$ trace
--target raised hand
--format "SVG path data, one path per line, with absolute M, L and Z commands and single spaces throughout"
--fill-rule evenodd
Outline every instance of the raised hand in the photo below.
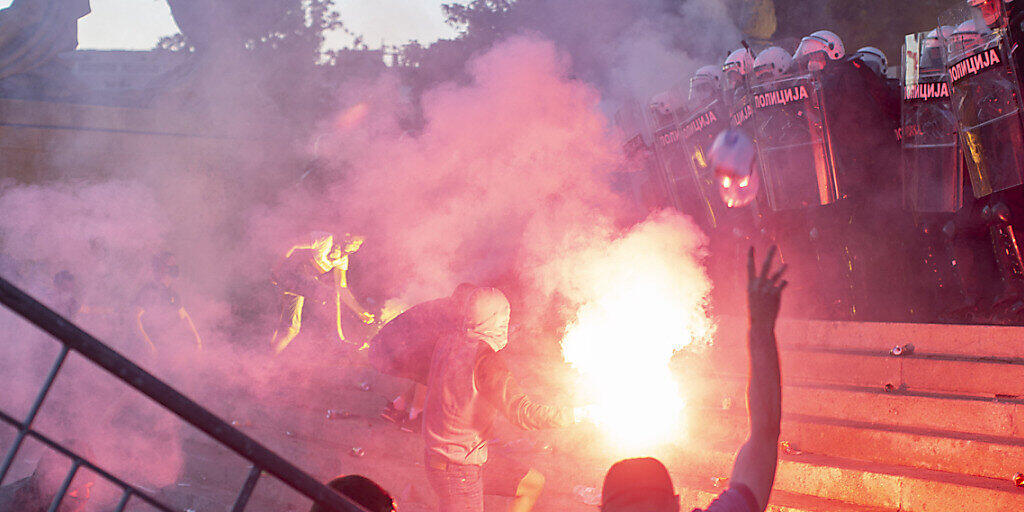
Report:
M 755 249 L 751 247 L 748 254 L 748 303 L 751 325 L 767 326 L 773 327 L 779 313 L 781 292 L 789 282 L 781 278 L 787 266 L 783 265 L 775 272 L 771 273 L 774 258 L 777 251 L 776 246 L 771 246 L 759 271 L 755 263 Z

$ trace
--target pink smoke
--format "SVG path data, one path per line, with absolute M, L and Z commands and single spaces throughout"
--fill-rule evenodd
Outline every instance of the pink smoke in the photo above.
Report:
M 523 296 L 513 314 L 526 324 L 546 313 L 552 295 L 565 298 L 565 319 L 597 293 L 586 288 L 574 266 L 616 242 L 636 208 L 613 191 L 609 174 L 623 166 L 616 137 L 601 110 L 598 90 L 570 76 L 568 58 L 553 44 L 534 36 L 515 36 L 472 59 L 467 79 L 445 83 L 412 100 L 394 73 L 386 73 L 372 84 L 352 83 L 339 86 L 337 114 L 308 146 L 329 179 L 323 189 L 293 182 L 296 170 L 277 166 L 284 158 L 240 168 L 209 169 L 182 161 L 121 171 L 122 178 L 88 184 L 65 182 L 0 188 L 0 235 L 6 255 L 24 264 L 17 282 L 44 300 L 52 294 L 52 274 L 65 269 L 75 274 L 87 302 L 98 312 L 78 319 L 85 328 L 183 391 L 225 416 L 247 406 L 225 398 L 232 389 L 244 389 L 255 403 L 269 398 L 283 374 L 302 375 L 309 360 L 270 358 L 269 341 L 278 306 L 268 278 L 271 265 L 296 241 L 312 230 L 364 233 L 368 241 L 354 257 L 351 279 L 357 296 L 370 287 L 407 304 L 445 295 L 460 281 L 498 284 Z M 103 465 L 144 485 L 161 486 L 175 481 L 181 469 L 181 431 L 175 420 L 79 360 L 63 375 L 41 424 L 58 438 L 73 437 L 90 445 Z M 151 276 L 150 259 L 162 249 L 175 253 L 183 273 L 177 290 L 202 332 L 206 348 L 199 354 L 188 341 L 149 356 L 130 330 L 131 299 Z M 57 347 L 5 312 L 0 315 L 0 330 L 16 334 L 14 343 L 0 345 L 0 380 L 20 383 L 0 398 L 0 407 L 21 406 L 32 396 Z M 687 254 L 699 254 L 699 234 L 685 221 L 661 219 L 645 233 L 669 233 L 662 243 L 687 242 Z M 231 161 L 251 161 L 252 142 L 238 145 Z M 137 416 L 146 428 L 123 418 Z
M 345 181 L 331 186 L 326 203 L 303 208 L 301 193 L 292 196 L 264 222 L 278 224 L 283 216 L 301 218 L 318 217 L 338 231 L 362 231 L 370 235 L 365 250 L 380 266 L 371 270 L 374 279 L 386 281 L 397 296 L 414 301 L 447 294 L 458 281 L 487 281 L 510 271 L 529 274 L 536 265 L 572 245 L 591 232 L 607 230 L 628 208 L 608 186 L 608 173 L 616 168 L 619 156 L 605 119 L 598 108 L 599 94 L 592 88 L 567 76 L 568 61 L 551 43 L 523 35 L 503 42 L 472 61 L 469 84 L 447 83 L 425 94 L 422 100 L 424 127 L 417 132 L 403 132 L 398 129 L 402 100 L 392 83 L 381 83 L 379 92 L 359 100 L 370 107 L 366 121 L 354 129 L 341 129 L 334 123 L 326 149 L 331 160 L 342 161 L 353 170 Z

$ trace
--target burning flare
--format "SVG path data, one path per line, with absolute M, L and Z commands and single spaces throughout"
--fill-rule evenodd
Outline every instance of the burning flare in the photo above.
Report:
M 613 241 L 602 250 L 590 250 L 572 271 L 577 273 L 574 279 L 585 299 L 562 341 L 564 359 L 580 372 L 583 395 L 594 401 L 587 411 L 615 446 L 628 452 L 648 449 L 671 440 L 683 431 L 683 410 L 687 397 L 671 372 L 669 364 L 674 353 L 710 338 L 715 328 L 706 311 L 710 283 L 699 261 L 703 237 L 690 221 L 677 215 L 662 214 L 638 226 L 622 238 Z

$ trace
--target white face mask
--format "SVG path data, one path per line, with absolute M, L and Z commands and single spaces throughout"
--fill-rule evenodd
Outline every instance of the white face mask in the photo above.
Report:
M 492 288 L 481 288 L 474 291 L 468 300 L 465 309 L 464 324 L 466 332 L 469 337 L 485 343 L 495 351 L 499 351 L 507 345 L 510 317 L 510 306 L 507 299 L 499 290 Z

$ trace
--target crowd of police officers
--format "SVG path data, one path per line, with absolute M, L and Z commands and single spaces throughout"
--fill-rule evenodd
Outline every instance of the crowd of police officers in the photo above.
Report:
M 644 202 L 653 207 L 671 206 L 692 217 L 709 236 L 709 268 L 713 278 L 741 264 L 746 246 L 776 244 L 790 267 L 794 286 L 792 311 L 811 317 L 862 320 L 1024 323 L 1024 268 L 1016 235 L 1024 221 L 1024 123 L 1021 116 L 1022 28 L 1024 0 L 970 0 L 941 15 L 936 28 L 905 36 L 900 64 L 891 70 L 884 52 L 868 46 L 848 55 L 839 36 L 826 30 L 759 49 L 745 46 L 730 53 L 722 66 L 701 66 L 690 80 L 687 92 L 680 86 L 652 98 L 648 108 L 623 107 L 616 118 L 627 137 L 623 148 L 637 166 L 647 170 Z M 731 302 L 742 297 L 742 290 L 716 288 L 716 302 Z

